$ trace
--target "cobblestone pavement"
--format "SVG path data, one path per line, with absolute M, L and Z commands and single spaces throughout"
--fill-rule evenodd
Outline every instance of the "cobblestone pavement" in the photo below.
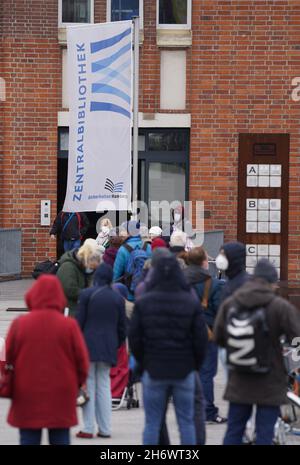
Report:
M 127 445 L 134 445 L 141 444 L 141 440 L 144 418 L 144 412 L 142 406 L 140 408 L 128 410 L 126 408 L 113 412 L 112 438 L 108 439 L 78 440 L 75 435 L 79 428 L 79 426 L 72 430 L 72 444 Z M 22 280 L 0 283 L 0 337 L 5 337 L 9 323 L 21 313 L 19 312 L 6 312 L 6 308 L 24 308 L 25 304 L 23 300 L 23 296 L 26 291 L 32 284 L 33 280 Z M 0 445 L 18 443 L 18 431 L 6 424 L 7 413 L 9 406 L 9 400 L 0 399 Z M 218 445 L 222 443 L 225 430 L 225 425 L 207 425 L 207 444 L 212 445 Z M 220 408 L 220 413 L 225 415 L 227 410 L 227 405 L 222 399 L 222 395 L 224 387 L 224 379 L 222 367 L 220 367 L 216 382 L 215 392 L 216 398 L 216 403 Z M 170 405 L 167 421 L 172 444 L 179 444 L 179 439 L 174 411 L 172 405 Z M 300 438 L 293 435 L 288 435 L 288 444 L 300 444 Z M 43 441 L 46 443 L 46 437 L 44 433 Z M 79 418 L 82 414 L 79 410 Z M 140 385 L 138 389 L 140 393 Z

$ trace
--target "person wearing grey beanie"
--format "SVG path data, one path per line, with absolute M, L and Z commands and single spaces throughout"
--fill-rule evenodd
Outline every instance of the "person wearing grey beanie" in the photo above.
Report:
M 266 259 L 261 259 L 257 264 L 254 271 L 254 277 L 257 278 L 262 279 L 267 282 L 271 284 L 274 284 L 278 282 L 278 274 L 274 266 Z

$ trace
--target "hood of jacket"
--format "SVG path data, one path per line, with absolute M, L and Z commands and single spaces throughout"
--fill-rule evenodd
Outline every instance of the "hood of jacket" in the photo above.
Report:
M 225 244 L 222 248 L 227 258 L 229 263 L 229 267 L 226 271 L 226 275 L 231 279 L 240 273 L 245 271 L 246 261 L 246 248 L 244 244 L 239 242 L 233 242 Z
M 211 277 L 209 271 L 197 265 L 193 264 L 191 264 L 185 269 L 184 270 L 184 274 L 188 283 L 188 284 L 193 285 L 203 282 L 207 280 Z
M 84 271 L 84 268 L 76 257 L 77 250 L 75 249 L 76 250 L 69 251 L 63 254 L 59 261 L 59 265 L 62 265 L 63 263 L 70 262 L 74 264 L 82 271 Z
M 274 292 L 268 284 L 263 281 L 259 279 L 252 279 L 247 282 L 240 288 L 234 293 L 234 298 L 237 303 L 243 307 L 248 309 L 268 305 L 275 296 Z
M 168 257 L 162 257 L 152 269 L 151 277 L 148 286 L 148 290 L 156 288 L 158 290 L 171 292 L 176 291 L 182 290 L 189 291 L 190 288 L 188 284 L 177 260 L 175 256 Z
M 38 279 L 27 293 L 26 292 L 25 299 L 26 303 L 30 311 L 53 310 L 57 311 L 62 312 L 67 305 L 67 302 L 64 294 L 63 289 L 59 280 L 56 276 L 48 275 L 41 275 Z
M 94 277 L 94 284 L 98 286 L 110 285 L 112 283 L 113 277 L 113 271 L 111 266 L 106 264 L 107 263 L 102 263 L 97 269 L 95 272 Z
M 135 245 L 140 245 L 142 242 L 141 236 L 139 235 L 135 236 L 131 236 L 125 240 L 124 244 L 122 245 L 127 244 L 133 247 L 137 246 Z
M 111 264 L 113 263 L 115 259 L 119 249 L 114 247 L 110 247 L 106 249 L 103 256 L 103 261 L 106 263 Z

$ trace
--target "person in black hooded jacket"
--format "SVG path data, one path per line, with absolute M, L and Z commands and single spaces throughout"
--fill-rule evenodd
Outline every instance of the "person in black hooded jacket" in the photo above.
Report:
M 227 298 L 231 296 L 234 292 L 246 282 L 250 279 L 249 274 L 245 271 L 246 265 L 246 248 L 244 244 L 236 241 L 237 242 L 230 242 L 224 245 L 220 250 L 219 254 L 216 259 L 216 265 L 217 269 L 225 273 L 228 279 L 224 285 L 221 297 L 222 302 Z
M 116 366 L 118 349 L 126 340 L 126 320 L 124 299 L 111 287 L 113 276 L 113 269 L 103 262 L 94 274 L 94 286 L 81 292 L 79 299 L 79 308 L 77 316 L 77 320 L 82 330 L 89 353 L 91 363 L 87 383 L 87 389 L 90 399 L 83 408 L 84 431 L 78 433 L 76 437 L 90 439 L 94 433 L 95 414 L 99 429 L 98 436 L 103 437 L 111 437 L 111 404 L 110 371 L 111 366 Z
M 192 445 L 196 444 L 194 420 L 194 404 L 195 376 L 194 372 L 199 370 L 204 358 L 208 337 L 205 323 L 199 303 L 191 293 L 176 258 L 172 256 L 161 258 L 154 268 L 148 292 L 136 301 L 129 332 L 129 341 L 132 352 L 143 370 L 143 394 L 146 420 L 143 441 L 145 445 L 158 444 L 160 430 L 167 403 L 168 397 L 172 394 L 181 438 L 181 444 Z

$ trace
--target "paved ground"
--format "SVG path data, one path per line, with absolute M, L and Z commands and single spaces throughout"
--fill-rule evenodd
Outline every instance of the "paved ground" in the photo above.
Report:
M 143 408 L 133 409 L 129 410 L 125 409 L 113 412 L 113 434 L 111 439 L 103 440 L 104 439 L 84 440 L 76 440 L 75 434 L 79 427 L 72 430 L 72 444 L 79 444 L 130 445 L 141 444 L 141 436 L 143 428 L 144 415 Z M 0 337 L 5 337 L 8 327 L 11 321 L 21 313 L 17 313 L 6 312 L 6 308 L 25 308 L 23 297 L 25 291 L 31 286 L 32 280 L 21 280 L 3 283 L 0 283 Z M 18 444 L 18 431 L 8 426 L 6 422 L 7 411 L 9 406 L 9 401 L 1 399 L 0 402 L 0 445 L 7 444 Z M 207 444 L 214 445 L 218 445 L 222 443 L 225 426 L 207 425 Z M 217 404 L 220 408 L 220 413 L 225 414 L 227 410 L 227 404 L 222 400 L 222 396 L 224 385 L 224 381 L 222 368 L 220 368 L 216 381 L 216 394 Z M 173 444 L 179 444 L 179 438 L 172 404 L 169 409 L 168 417 L 167 421 L 171 439 Z M 293 444 L 300 444 L 300 438 L 288 435 L 288 443 Z

